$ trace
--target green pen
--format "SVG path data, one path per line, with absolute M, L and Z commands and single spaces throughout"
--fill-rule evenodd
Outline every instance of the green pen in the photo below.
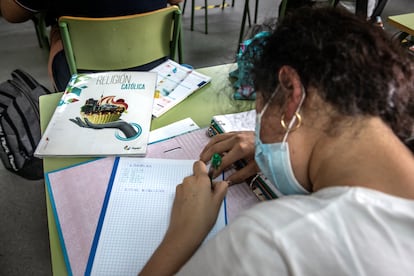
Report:
M 210 169 L 209 167 L 208 175 L 210 179 L 211 183 L 211 187 L 212 189 L 214 188 L 213 181 L 213 174 L 215 169 L 219 169 L 217 168 L 221 165 L 222 161 L 221 155 L 217 153 L 214 153 L 211 159 Z

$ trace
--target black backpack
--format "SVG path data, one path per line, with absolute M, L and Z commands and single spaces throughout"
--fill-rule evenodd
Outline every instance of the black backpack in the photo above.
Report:
M 33 156 L 33 155 L 41 136 L 40 125 L 39 100 L 39 96 L 52 93 L 47 88 L 37 82 L 32 76 L 20 69 L 16 69 L 11 74 L 12 78 L 0 84 L 0 157 L 6 169 L 29 180 L 37 180 L 43 178 L 43 164 L 42 160 Z

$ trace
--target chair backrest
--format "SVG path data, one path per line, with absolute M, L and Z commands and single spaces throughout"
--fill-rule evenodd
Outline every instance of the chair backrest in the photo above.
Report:
M 71 74 L 77 73 L 78 69 L 89 70 L 120 70 L 139 66 L 164 57 L 175 59 L 181 28 L 181 12 L 177 6 L 169 6 L 169 7 L 145 13 L 125 16 L 98 18 L 63 16 L 59 18 L 59 24 L 66 57 L 68 62 Z

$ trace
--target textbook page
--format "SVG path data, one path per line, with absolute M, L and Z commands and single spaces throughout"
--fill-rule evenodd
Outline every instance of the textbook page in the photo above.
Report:
M 111 179 L 106 196 L 88 263 L 86 275 L 137 275 L 160 243 L 168 227 L 173 200 L 175 195 L 176 185 L 182 182 L 183 178 L 192 174 L 193 160 L 172 160 L 145 158 L 120 158 L 116 159 Z M 226 224 L 225 202 L 223 201 L 217 221 L 207 238 L 208 239 L 222 229 Z
M 211 81 L 211 77 L 202 74 L 193 69 L 175 62 L 176 61 L 168 60 L 167 61 L 154 68 L 149 72 L 155 72 L 158 74 L 155 94 L 154 98 L 153 113 L 152 113 L 154 117 L 159 117 L 189 96 L 197 90 L 204 86 Z

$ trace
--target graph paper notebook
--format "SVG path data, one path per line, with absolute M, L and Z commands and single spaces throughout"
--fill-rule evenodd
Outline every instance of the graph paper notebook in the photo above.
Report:
M 84 276 L 91 248 L 114 163 L 115 157 L 107 157 L 47 173 L 45 178 L 47 187 L 50 197 L 59 237 L 66 266 L 69 275 L 78 276 Z M 155 143 L 148 146 L 147 158 L 176 159 L 190 160 L 198 158 L 200 152 L 210 139 L 206 134 L 205 128 L 167 139 L 162 139 L 168 137 L 156 135 L 157 139 L 161 137 L 162 142 Z M 226 217 L 229 224 L 244 210 L 257 203 L 257 199 L 252 192 L 247 184 L 230 185 L 226 197 Z M 167 128 L 164 132 L 172 134 Z
M 121 158 L 116 159 L 100 217 L 91 250 L 85 275 L 137 275 L 160 243 L 168 227 L 170 214 L 177 184 L 181 183 L 183 178 L 192 174 L 192 168 L 194 160 L 171 160 L 147 158 Z M 225 202 L 223 202 L 217 221 L 207 239 L 214 235 L 226 225 L 226 219 Z

